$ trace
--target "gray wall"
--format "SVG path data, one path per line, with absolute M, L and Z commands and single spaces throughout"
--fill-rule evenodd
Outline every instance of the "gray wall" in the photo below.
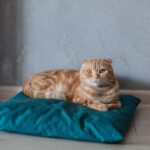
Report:
M 52 69 L 67 68 L 71 68 L 76 69 L 80 68 L 81 62 L 83 60 L 90 57 L 108 57 L 112 59 L 114 68 L 117 76 L 120 82 L 121 88 L 136 89 L 150 89 L 150 0 L 0 0 L 0 85 L 21 85 L 26 78 L 33 73 L 39 72 Z

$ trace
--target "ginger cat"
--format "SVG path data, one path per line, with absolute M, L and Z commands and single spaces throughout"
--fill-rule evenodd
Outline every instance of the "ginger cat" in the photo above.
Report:
M 30 76 L 25 82 L 23 86 L 23 91 L 27 96 L 35 98 L 52 98 L 66 100 L 74 102 L 96 110 L 103 111 L 107 111 L 108 109 L 115 108 L 120 108 L 121 106 L 121 102 L 120 104 L 118 93 L 119 95 L 119 85 L 117 79 L 116 80 L 111 64 L 112 62 L 113 61 L 107 58 L 96 58 L 94 59 L 88 59 L 82 62 L 82 66 L 80 70 L 60 70 L 48 71 Z

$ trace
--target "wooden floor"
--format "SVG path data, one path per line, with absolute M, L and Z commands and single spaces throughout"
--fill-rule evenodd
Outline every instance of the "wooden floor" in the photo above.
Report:
M 47 138 L 31 136 L 18 134 L 4 132 L 0 132 L 0 150 L 53 150 L 81 150 L 79 149 L 86 150 L 136 150 L 150 150 L 150 98 L 149 100 L 150 95 L 150 91 L 132 90 L 121 90 L 121 94 L 130 94 L 138 97 L 142 99 L 142 101 L 135 113 L 134 118 L 124 140 L 120 143 L 116 144 L 105 144 L 89 142 L 84 142 L 68 140 L 59 139 Z M 20 87 L 10 86 L 0 86 L 0 102 L 2 102 L 7 100 L 21 90 L 21 88 Z

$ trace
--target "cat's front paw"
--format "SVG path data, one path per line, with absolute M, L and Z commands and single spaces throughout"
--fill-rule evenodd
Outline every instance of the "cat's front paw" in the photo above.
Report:
M 97 110 L 100 111 L 107 111 L 108 109 L 106 105 L 100 105 Z
M 93 105 L 92 105 L 91 109 L 92 108 L 99 111 L 107 111 L 108 110 L 107 105 L 103 104 L 99 103 L 101 104 Z
M 115 103 L 106 104 L 108 105 L 106 106 L 110 109 L 117 109 L 121 108 L 121 102 L 119 100 Z

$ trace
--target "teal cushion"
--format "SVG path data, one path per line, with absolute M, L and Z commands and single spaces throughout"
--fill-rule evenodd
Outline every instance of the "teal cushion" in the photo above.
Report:
M 85 107 L 81 105 L 65 101 L 53 99 L 31 98 L 28 97 L 21 92 L 8 101 L 0 104 L 0 130 L 5 131 L 18 133 L 27 134 L 38 136 L 51 137 L 69 139 L 78 140 L 82 140 L 100 142 L 104 142 L 111 143 L 121 141 L 132 119 L 135 110 L 140 101 L 138 98 L 132 96 L 122 95 L 121 94 L 120 99 L 122 106 L 120 109 L 116 109 L 110 110 L 106 112 L 101 112 L 91 109 Z

